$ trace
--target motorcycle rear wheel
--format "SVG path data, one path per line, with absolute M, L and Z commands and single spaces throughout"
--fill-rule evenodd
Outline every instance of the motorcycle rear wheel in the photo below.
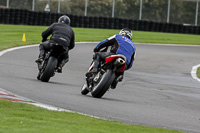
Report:
M 56 58 L 52 56 L 51 56 L 48 61 L 47 65 L 44 71 L 43 70 L 43 74 L 42 72 L 41 75 L 40 80 L 44 82 L 48 82 L 49 80 L 52 76 L 54 72 L 57 65 L 58 60 L 56 59 L 58 58 Z
M 108 69 L 106 73 L 103 74 L 101 79 L 97 85 L 95 86 L 94 87 L 91 93 L 93 97 L 97 98 L 101 98 L 106 92 L 110 87 L 110 86 L 113 82 L 116 76 L 115 74 L 112 70 Z

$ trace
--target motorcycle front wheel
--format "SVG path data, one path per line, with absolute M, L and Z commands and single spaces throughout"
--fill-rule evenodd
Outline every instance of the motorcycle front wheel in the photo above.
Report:
M 85 82 L 81 89 L 81 94 L 83 95 L 87 95 L 89 92 L 90 91 L 86 88 L 88 88 L 86 83 Z

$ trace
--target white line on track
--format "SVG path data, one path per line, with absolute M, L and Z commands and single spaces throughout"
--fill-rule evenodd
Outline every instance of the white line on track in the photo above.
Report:
M 23 46 L 21 46 L 8 49 L 1 51 L 0 52 L 0 56 L 1 56 L 6 53 L 12 51 L 19 49 L 27 48 L 37 46 L 39 45 L 37 44 L 33 45 Z
M 49 105 L 37 102 L 31 100 L 23 97 L 16 94 L 13 94 L 13 93 L 1 88 L 0 89 L 0 94 L 2 94 L 7 95 L 9 96 L 4 96 L 3 100 L 4 99 L 11 99 L 8 97 L 13 97 L 11 98 L 15 100 L 9 100 L 12 101 L 16 101 L 18 100 L 20 102 L 34 105 L 35 106 L 47 109 L 53 111 L 63 111 L 67 112 L 76 113 L 83 115 L 88 116 L 99 119 L 103 119 L 102 118 L 95 116 L 84 114 L 82 113 L 69 110 L 68 110 L 61 108 Z M 0 99 L 1 99 L 1 95 L 0 95 Z
M 74 112 L 72 111 L 56 107 L 49 105 L 44 104 L 36 102 L 32 102 L 32 103 L 30 102 L 29 104 L 32 104 L 36 106 L 48 109 L 48 110 L 61 111 Z M 6 53 L 12 51 L 19 49 L 27 48 L 32 47 L 38 46 L 40 44 L 36 44 L 34 45 L 22 46 L 8 49 L 1 51 L 0 52 L 0 56 L 1 56 Z M 150 45 L 156 45 L 171 46 L 187 46 L 200 47 L 196 45 L 184 45 L 168 44 L 151 44 L 147 43 L 149 44 L 145 43 L 136 43 L 134 44 Z M 200 63 L 199 65 L 193 66 L 192 70 L 191 71 L 191 76 L 195 79 L 200 82 L 200 80 L 197 76 L 197 70 L 199 66 L 200 68 Z M 0 87 L 0 92 L 7 94 L 13 94 L 13 93 L 7 91 L 1 88 Z M 22 100 L 29 100 L 29 99 L 21 97 L 22 96 L 16 96 L 18 95 L 14 94 L 17 98 L 20 98 Z M 97 42 L 75 42 L 78 43 L 88 43 L 86 44 L 91 43 L 99 43 Z M 100 117 L 90 116 L 93 117 L 98 118 Z M 78 113 L 84 115 L 86 115 L 78 112 L 77 112 Z M 32 101 L 31 99 L 30 101 Z M 88 114 L 87 116 L 89 116 Z
M 197 70 L 200 66 L 200 64 L 197 65 L 192 67 L 191 74 L 191 76 L 195 79 L 200 82 L 200 80 L 197 76 Z

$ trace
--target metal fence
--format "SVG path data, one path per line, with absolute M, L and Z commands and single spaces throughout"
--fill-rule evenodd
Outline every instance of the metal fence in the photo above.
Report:
M 199 2 L 200 0 L 0 0 L 0 8 L 13 8 L 26 9 L 34 11 L 44 11 L 56 13 L 70 14 L 75 15 L 94 16 L 107 17 L 124 18 L 138 20 L 147 20 L 159 22 L 163 22 L 179 24 L 187 24 L 199 26 L 200 22 L 198 20 L 200 17 Z

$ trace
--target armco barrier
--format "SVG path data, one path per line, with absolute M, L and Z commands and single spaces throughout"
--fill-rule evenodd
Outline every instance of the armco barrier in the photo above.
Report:
M 121 29 L 126 27 L 132 29 L 132 30 L 162 32 L 177 33 L 196 34 L 200 34 L 200 27 L 198 26 L 193 26 L 178 24 L 167 23 L 163 23 L 145 20 L 140 20 L 124 19 L 116 18 L 96 17 L 91 17 L 66 14 L 70 17 L 71 21 L 71 26 L 74 27 L 96 28 L 113 29 Z M 39 25 L 48 26 L 55 22 L 57 22 L 58 19 L 62 14 L 46 12 L 35 12 L 23 9 L 1 8 L 0 9 L 0 23 L 3 24 L 13 24 L 34 25 Z

